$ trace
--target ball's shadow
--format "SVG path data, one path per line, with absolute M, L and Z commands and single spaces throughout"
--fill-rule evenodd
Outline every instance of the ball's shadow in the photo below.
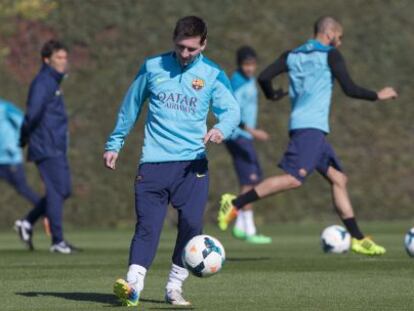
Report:
M 267 261 L 271 259 L 271 257 L 229 257 L 231 258 L 226 258 L 226 261 L 231 262 L 246 262 L 263 261 Z

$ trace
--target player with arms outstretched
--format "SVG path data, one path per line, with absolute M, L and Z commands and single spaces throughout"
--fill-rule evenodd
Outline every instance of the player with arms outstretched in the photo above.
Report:
M 330 16 L 318 19 L 314 28 L 315 37 L 299 47 L 284 53 L 272 64 L 265 69 L 259 76 L 259 82 L 267 98 L 272 99 L 280 97 L 279 91 L 273 90 L 272 79 L 285 72 L 289 74 L 289 94 L 292 105 L 292 110 L 290 118 L 290 140 L 287 150 L 278 166 L 286 173 L 266 179 L 248 192 L 237 197 L 230 194 L 223 194 L 218 217 L 220 229 L 225 230 L 230 222 L 236 217 L 237 211 L 246 205 L 273 194 L 300 187 L 315 169 L 324 176 L 331 186 L 334 205 L 341 219 L 352 237 L 352 250 L 357 253 L 367 255 L 381 255 L 385 253 L 385 248 L 377 244 L 361 232 L 356 222 L 352 205 L 347 190 L 347 177 L 344 172 L 338 158 L 326 137 L 329 132 L 329 116 L 334 78 L 338 81 L 346 95 L 355 98 L 373 101 L 396 98 L 397 94 L 393 88 L 387 87 L 377 92 L 366 89 L 356 85 L 349 76 L 344 60 L 338 49 L 343 35 L 343 29 L 340 23 Z

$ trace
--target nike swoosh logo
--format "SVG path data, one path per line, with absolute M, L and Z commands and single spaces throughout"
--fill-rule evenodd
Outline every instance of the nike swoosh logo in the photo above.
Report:
M 196 177 L 199 178 L 205 177 L 206 175 L 207 174 L 202 174 L 196 173 Z
M 166 78 L 157 78 L 156 81 L 156 83 L 160 83 L 167 80 Z

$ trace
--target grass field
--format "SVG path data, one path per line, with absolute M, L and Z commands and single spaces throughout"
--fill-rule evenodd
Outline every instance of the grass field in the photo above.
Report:
M 414 310 L 414 261 L 405 254 L 402 244 L 404 232 L 410 227 L 409 223 L 376 224 L 364 225 L 367 231 L 374 234 L 376 239 L 387 247 L 388 253 L 383 258 L 367 258 L 352 254 L 340 255 L 324 255 L 319 248 L 319 233 L 323 227 L 316 225 L 277 225 L 265 227 L 263 231 L 272 235 L 275 242 L 270 246 L 253 246 L 234 240 L 227 234 L 219 233 L 216 229 L 208 227 L 205 232 L 218 237 L 224 243 L 228 258 L 223 271 L 216 276 L 208 279 L 190 278 L 185 287 L 186 297 L 192 301 L 195 310 L 408 310 Z M 124 276 L 131 232 L 123 230 L 89 230 L 85 231 L 69 231 L 67 235 L 70 241 L 84 248 L 84 252 L 71 256 L 48 254 L 48 242 L 44 234 L 38 231 L 35 240 L 38 251 L 31 253 L 24 251 L 13 233 L 0 232 L 0 311 L 17 310 L 119 310 L 118 303 L 110 291 L 115 277 Z M 174 230 L 166 229 L 162 237 L 158 254 L 146 281 L 146 285 L 139 310 L 183 310 L 192 308 L 175 308 L 163 303 L 163 290 L 167 276 L 174 237 Z

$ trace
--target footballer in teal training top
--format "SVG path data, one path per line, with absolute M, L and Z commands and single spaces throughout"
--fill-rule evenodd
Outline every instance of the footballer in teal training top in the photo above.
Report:
M 205 49 L 207 41 L 207 26 L 203 20 L 192 15 L 181 19 L 177 22 L 173 37 L 175 50 L 147 59 L 142 66 L 127 93 L 121 106 L 115 127 L 106 144 L 104 156 L 105 165 L 114 170 L 117 158 L 126 137 L 139 116 L 144 102 L 148 101 L 148 111 L 145 123 L 144 140 L 139 167 L 135 182 L 135 203 L 137 222 L 130 249 L 129 266 L 126 280 L 120 279 L 115 282 L 114 291 L 123 304 L 134 306 L 138 304 L 140 294 L 144 287 L 144 279 L 156 253 L 162 227 L 169 202 L 178 212 L 178 235 L 172 259 L 172 265 L 166 287 L 165 296 L 166 302 L 176 305 L 190 305 L 182 296 L 182 285 L 188 275 L 181 258 L 184 247 L 189 240 L 202 232 L 203 216 L 208 196 L 209 177 L 206 156 L 206 146 L 208 142 L 220 143 L 231 135 L 240 122 L 240 114 L 239 107 L 233 95 L 230 82 L 223 70 L 201 53 Z M 210 108 L 219 121 L 207 132 L 206 119 Z

